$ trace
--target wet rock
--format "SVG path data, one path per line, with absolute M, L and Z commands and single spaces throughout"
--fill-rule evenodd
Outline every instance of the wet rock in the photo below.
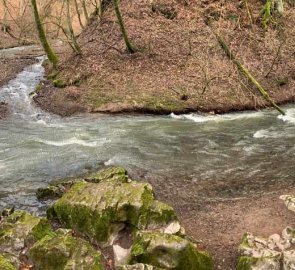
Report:
M 54 199 L 62 197 L 62 195 L 75 183 L 72 181 L 66 181 L 68 182 L 63 182 L 56 184 L 49 185 L 48 187 L 43 188 L 39 188 L 36 193 L 37 199 L 40 200 Z
M 181 270 L 208 270 L 213 269 L 213 262 L 211 258 L 207 253 L 199 251 L 197 249 L 192 243 L 187 240 L 175 235 L 167 234 L 156 232 L 138 232 L 131 249 L 131 263 L 141 263 L 151 265 L 157 268 Z
M 169 223 L 178 221 L 175 212 L 172 207 L 154 200 L 152 186 L 146 183 L 132 181 L 124 182 L 121 177 L 113 177 L 102 180 L 98 183 L 81 182 L 74 184 L 70 190 L 54 203 L 52 207 L 48 209 L 48 217 L 52 218 L 56 218 L 65 226 L 83 234 L 89 237 L 91 241 L 103 244 L 110 243 L 120 229 L 121 230 L 127 224 L 138 229 L 161 229 L 164 225 L 166 228 Z
M 69 269 L 99 270 L 103 269 L 101 263 L 100 252 L 96 251 L 88 242 L 82 239 L 73 237 L 68 233 L 57 233 L 56 235 L 52 236 L 47 235 L 33 245 L 29 252 L 29 260 L 34 264 L 34 269 L 39 270 L 62 270 Z
M 16 270 L 17 268 L 12 264 L 11 263 L 11 262 L 4 257 L 5 256 L 0 255 L 0 269 L 3 270 Z
M 286 207 L 291 211 L 295 212 L 295 197 L 290 195 L 284 195 L 280 196 L 280 200 L 281 198 L 285 203 Z

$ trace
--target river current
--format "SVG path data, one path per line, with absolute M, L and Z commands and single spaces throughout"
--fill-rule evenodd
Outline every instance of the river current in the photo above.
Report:
M 90 168 L 97 168 L 107 165 L 122 165 L 135 176 L 152 183 L 158 196 L 162 199 L 185 205 L 196 203 L 200 200 L 218 200 L 239 198 L 254 193 L 267 192 L 279 187 L 295 184 L 295 105 L 284 107 L 287 116 L 278 116 L 276 111 L 270 110 L 210 116 L 204 116 L 196 114 L 160 116 L 132 116 L 82 115 L 64 118 L 49 114 L 34 106 L 30 94 L 43 77 L 42 57 L 38 63 L 28 67 L 6 86 L 0 89 L 0 101 L 8 102 L 11 112 L 10 116 L 0 122 L 0 208 L 11 205 L 37 213 L 42 212 L 44 205 L 36 200 L 35 193 L 36 189 L 45 186 L 53 180 L 67 176 L 73 176 Z

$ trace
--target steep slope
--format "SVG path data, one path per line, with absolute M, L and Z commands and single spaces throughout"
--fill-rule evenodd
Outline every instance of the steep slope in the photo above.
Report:
M 128 33 L 137 50 L 136 54 L 127 54 L 112 4 L 106 9 L 101 20 L 94 19 L 81 35 L 79 39 L 83 52 L 82 56 L 76 56 L 70 53 L 64 56 L 58 73 L 54 79 L 63 88 L 55 88 L 47 82 L 36 98 L 36 102 L 44 108 L 59 114 L 67 115 L 77 111 L 104 112 L 142 112 L 161 113 L 199 111 L 220 113 L 229 111 L 260 108 L 268 105 L 261 97 L 257 91 L 238 71 L 220 47 L 208 22 L 209 18 L 215 30 L 223 35 L 228 44 L 242 62 L 269 92 L 278 103 L 285 103 L 295 100 L 295 51 L 295 8 L 285 3 L 285 17 L 273 16 L 271 23 L 266 31 L 262 29 L 261 16 L 262 2 L 257 0 L 243 1 L 223 1 L 205 0 L 199 1 L 177 0 L 134 1 L 122 0 L 120 4 Z

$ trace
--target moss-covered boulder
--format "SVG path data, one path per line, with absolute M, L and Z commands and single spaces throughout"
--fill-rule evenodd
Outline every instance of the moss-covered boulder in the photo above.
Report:
M 115 181 L 128 182 L 128 177 L 127 172 L 124 168 L 120 167 L 115 167 L 111 166 L 113 167 L 108 167 L 93 173 L 88 174 L 77 178 L 70 178 L 62 179 L 55 181 L 48 186 L 44 188 L 39 188 L 36 193 L 37 199 L 39 200 L 56 199 L 62 197 L 64 193 L 66 193 L 74 183 L 84 181 L 89 182 L 98 183 L 102 181 Z
M 12 264 L 11 263 L 11 262 L 4 257 L 5 256 L 0 255 L 0 269 L 3 270 L 17 270 L 17 268 Z
M 157 227 L 166 226 L 172 222 L 177 222 L 177 217 L 173 209 L 168 205 L 155 201 L 152 188 L 148 183 L 137 182 L 128 180 L 127 178 L 123 181 L 121 177 L 112 177 L 96 183 L 81 182 L 74 184 L 70 190 L 61 198 L 54 203 L 52 207 L 48 209 L 48 216 L 51 218 L 56 218 L 64 225 L 88 236 L 92 241 L 100 243 L 108 243 L 114 234 L 126 224 L 133 226 L 139 229 L 156 229 Z
M 13 254 L 21 252 L 27 245 L 28 243 L 32 243 L 40 239 L 48 234 L 52 234 L 51 226 L 46 219 L 33 216 L 29 214 L 24 211 L 15 211 L 14 213 L 5 218 L 3 222 L 1 222 L 0 227 L 0 252 L 14 253 Z
M 93 270 L 99 270 L 103 269 L 101 263 L 100 253 L 96 250 L 86 241 L 82 239 L 73 237 L 69 234 L 58 233 L 53 236 L 46 236 L 34 244 L 34 246 L 30 249 L 29 254 L 29 260 L 34 264 L 34 269 L 39 270 L 72 270 L 76 269 Z
M 134 241 L 131 250 L 131 263 L 141 263 L 151 265 L 155 267 L 166 269 L 185 270 L 208 270 L 213 269 L 213 262 L 210 256 L 204 252 L 198 251 L 194 244 L 193 244 L 187 240 L 175 235 L 169 234 L 149 232 L 139 232 Z
M 0 224 L 0 254 L 1 254 L 16 267 L 18 268 L 19 264 L 19 255 L 25 253 L 29 247 L 33 245 L 37 241 L 47 235 L 52 235 L 53 233 L 50 225 L 46 219 L 33 216 L 29 214 L 24 211 L 16 211 L 5 218 Z

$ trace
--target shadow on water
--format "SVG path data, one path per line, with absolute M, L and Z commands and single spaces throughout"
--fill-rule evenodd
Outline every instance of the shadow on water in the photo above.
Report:
M 29 95 L 43 77 L 44 72 L 41 63 L 44 58 L 39 58 L 39 63 L 28 67 L 6 86 L 0 89 L 0 100 L 8 103 L 12 114 L 0 123 L 0 207 L 10 204 L 34 212 L 41 211 L 43 206 L 35 198 L 35 190 L 55 179 L 80 173 L 87 168 L 94 168 L 106 165 L 120 165 L 126 167 L 135 177 L 150 181 L 161 199 L 180 205 L 193 204 L 203 200 L 230 199 L 246 196 L 250 193 L 259 193 L 294 184 L 295 180 L 294 156 L 295 152 L 295 108 L 286 106 L 287 116 L 278 118 L 275 111 L 252 112 L 212 116 L 202 116 L 198 114 L 161 116 L 130 116 L 82 115 L 69 118 L 61 118 L 42 111 L 34 106 Z

